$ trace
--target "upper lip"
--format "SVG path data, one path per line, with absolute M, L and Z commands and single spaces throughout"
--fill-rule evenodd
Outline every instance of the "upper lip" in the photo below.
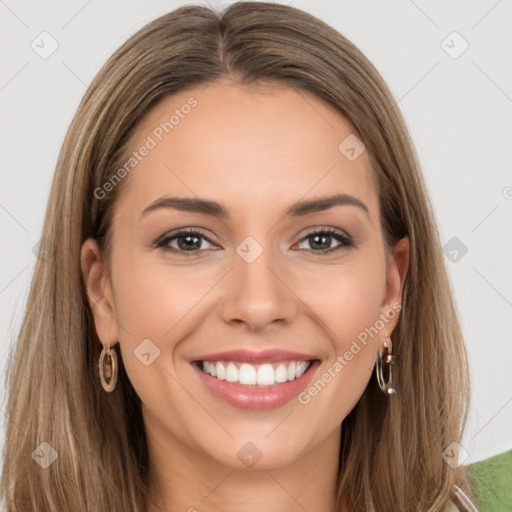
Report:
M 315 356 L 286 350 L 277 349 L 258 351 L 252 351 L 243 349 L 207 354 L 193 359 L 194 362 L 203 361 L 237 361 L 257 364 L 258 363 L 288 361 L 308 361 L 316 359 Z

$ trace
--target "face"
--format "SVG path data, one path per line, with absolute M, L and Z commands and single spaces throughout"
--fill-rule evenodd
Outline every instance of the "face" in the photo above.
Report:
M 360 146 L 351 125 L 327 105 L 306 92 L 275 86 L 248 88 L 225 82 L 180 93 L 161 101 L 138 126 L 127 161 L 124 187 L 115 207 L 112 228 L 111 274 L 108 278 L 95 242 L 89 239 L 82 248 L 82 266 L 99 339 L 114 346 L 118 341 L 128 376 L 141 399 L 148 436 L 163 450 L 174 447 L 232 468 L 245 468 L 250 457 L 260 457 L 257 468 L 274 468 L 293 463 L 329 439 L 339 438 L 340 424 L 360 398 L 369 382 L 377 353 L 397 323 L 408 256 L 406 239 L 387 251 L 381 228 L 377 191 L 371 177 L 367 152 Z

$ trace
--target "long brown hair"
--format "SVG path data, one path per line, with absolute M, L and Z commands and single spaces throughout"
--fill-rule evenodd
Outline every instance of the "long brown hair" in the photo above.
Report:
M 146 112 L 165 96 L 225 77 L 242 84 L 274 82 L 312 93 L 332 106 L 351 123 L 371 156 L 373 176 L 377 182 L 383 231 L 389 248 L 405 235 L 409 238 L 410 256 L 400 319 L 393 335 L 393 349 L 399 359 L 393 379 L 399 395 L 386 399 L 373 378 L 356 406 L 343 421 L 338 495 L 345 498 L 352 511 L 442 511 L 451 499 L 455 483 L 470 492 L 463 467 L 451 467 L 441 456 L 451 443 L 460 441 L 466 419 L 469 388 L 466 356 L 432 207 L 404 120 L 386 84 L 369 60 L 348 40 L 326 24 L 299 9 L 272 3 L 246 2 L 233 4 L 222 12 L 199 6 L 184 6 L 151 22 L 126 41 L 103 66 L 84 96 L 61 148 L 48 203 L 42 236 L 46 248 L 35 269 L 22 326 L 9 363 L 6 382 L 8 391 L 6 441 L 1 488 L 9 512 L 60 512 L 145 511 L 147 501 L 148 455 L 140 402 L 121 363 L 119 384 L 111 395 L 102 390 L 97 368 L 101 348 L 85 293 L 80 266 L 80 247 L 88 237 L 95 237 L 107 257 L 113 204 L 123 188 L 123 181 L 101 200 L 93 193 L 118 170 L 135 129 Z M 47 469 L 36 463 L 38 454 L 47 459 L 59 455 Z

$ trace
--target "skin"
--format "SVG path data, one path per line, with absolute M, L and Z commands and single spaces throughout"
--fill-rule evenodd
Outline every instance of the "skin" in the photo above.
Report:
M 82 269 L 99 339 L 105 344 L 120 344 L 122 358 L 132 384 L 142 401 L 151 463 L 151 491 L 164 511 L 255 511 L 292 512 L 302 507 L 309 512 L 334 510 L 340 434 L 343 420 L 358 401 L 371 377 L 377 353 L 398 322 L 397 313 L 310 402 L 304 405 L 295 400 L 270 411 L 241 411 L 221 401 L 204 388 L 189 361 L 200 355 L 238 348 L 257 350 L 283 348 L 315 355 L 321 362 L 313 382 L 350 348 L 352 341 L 400 301 L 410 253 L 407 238 L 400 241 L 388 256 L 380 223 L 378 197 L 370 172 L 366 151 L 351 162 L 338 150 L 339 143 L 355 130 L 342 116 L 311 94 L 276 85 L 258 88 L 220 81 L 208 87 L 192 89 L 164 99 L 147 114 L 133 138 L 132 149 L 139 149 L 153 129 L 194 96 L 198 105 L 132 170 L 114 209 L 110 278 L 95 240 L 87 239 L 82 248 Z M 162 208 L 140 217 L 147 206 L 162 196 L 197 197 L 218 201 L 230 212 L 230 218 L 220 219 L 201 214 Z M 368 207 L 368 215 L 360 208 L 347 204 L 296 218 L 282 216 L 294 203 L 337 193 L 352 194 Z M 197 256 L 155 248 L 152 243 L 166 233 L 189 227 L 196 228 L 213 241 L 195 238 Z M 343 247 L 323 255 L 308 233 L 326 227 L 338 229 L 356 243 L 346 248 L 334 236 L 323 241 L 325 248 Z M 254 238 L 264 250 L 256 260 L 248 264 L 235 250 L 248 235 Z M 148 338 L 160 349 L 160 356 L 147 367 L 133 353 L 142 341 Z M 250 441 L 263 454 L 255 466 L 247 468 L 236 455 Z M 179 252 L 178 239 L 168 243 Z

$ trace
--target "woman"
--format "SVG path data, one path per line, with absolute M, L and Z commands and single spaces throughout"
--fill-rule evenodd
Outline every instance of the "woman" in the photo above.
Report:
M 155 20 L 131 37 L 107 62 L 86 93 L 64 141 L 50 195 L 43 236 L 49 250 L 36 266 L 25 317 L 10 368 L 7 438 L 1 489 L 9 511 L 95 511 L 332 510 L 345 512 L 474 510 L 464 469 L 456 461 L 468 403 L 467 362 L 430 202 L 404 122 L 382 77 L 356 47 L 327 25 L 302 11 L 283 5 L 247 2 L 233 4 L 220 14 L 205 7 L 186 6 Z

